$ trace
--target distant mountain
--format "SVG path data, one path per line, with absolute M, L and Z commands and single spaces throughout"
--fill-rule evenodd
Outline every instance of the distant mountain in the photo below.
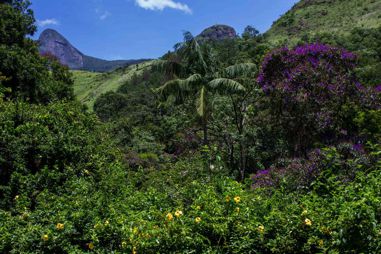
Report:
M 233 39 L 237 37 L 237 34 L 234 28 L 231 27 L 226 25 L 214 25 L 212 26 L 207 28 L 200 33 L 197 37 L 203 40 L 220 41 L 220 40 Z
M 265 35 L 271 41 L 277 41 L 286 39 L 291 40 L 295 38 L 299 38 L 305 35 L 313 35 L 319 33 L 328 33 L 338 35 L 347 35 L 355 28 L 362 28 L 367 29 L 381 27 L 381 0 L 302 0 L 297 3 L 286 13 L 275 22 L 271 28 Z
M 49 54 L 55 56 L 62 64 L 67 65 L 70 69 L 79 70 L 83 70 L 101 72 L 111 71 L 117 68 L 133 64 L 137 64 L 148 60 L 149 59 L 127 60 L 119 60 L 111 61 L 100 59 L 93 57 L 85 55 L 73 46 L 66 38 L 56 31 L 52 29 L 45 29 L 41 34 L 38 41 L 39 46 L 39 50 L 42 55 Z

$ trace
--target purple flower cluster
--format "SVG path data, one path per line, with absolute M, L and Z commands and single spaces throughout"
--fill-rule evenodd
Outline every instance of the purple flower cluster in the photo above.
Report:
M 376 93 L 381 93 L 381 84 L 377 85 L 374 89 Z
M 344 76 L 346 80 L 350 79 L 349 74 L 354 67 L 357 59 L 356 55 L 348 51 L 327 45 L 318 43 L 299 46 L 293 49 L 289 49 L 286 47 L 274 50 L 265 57 L 257 80 L 265 92 L 270 92 L 276 90 L 283 92 L 295 92 L 302 88 L 311 89 L 311 86 L 316 85 L 321 88 L 323 87 L 331 91 L 340 92 L 344 92 L 339 87 L 342 83 Z M 341 81 L 339 85 L 337 81 Z
M 361 91 L 360 89 L 361 95 L 361 104 L 365 106 L 367 108 L 377 110 L 381 109 L 381 83 L 380 85 L 374 86 L 370 86 L 362 87 Z
M 279 187 L 282 183 L 287 182 L 290 188 L 300 189 L 301 188 L 308 188 L 313 181 L 320 175 L 322 171 L 329 169 L 334 170 L 338 170 L 337 174 L 342 176 L 338 177 L 345 182 L 353 178 L 356 173 L 361 168 L 357 167 L 358 164 L 366 165 L 369 161 L 368 153 L 366 153 L 364 145 L 357 143 L 345 142 L 339 144 L 334 147 L 328 147 L 322 150 L 320 149 L 316 149 L 309 153 L 307 158 L 299 158 L 280 160 L 268 169 L 257 172 L 256 174 L 252 176 L 252 188 L 266 188 Z M 355 160 L 357 164 L 352 164 Z
M 345 101 L 355 102 L 360 101 L 361 92 L 364 88 L 355 78 L 353 72 L 357 58 L 354 54 L 346 50 L 319 43 L 300 45 L 292 50 L 285 47 L 274 50 L 267 55 L 264 60 L 257 81 L 264 91 L 268 95 L 272 98 L 274 103 L 277 101 L 281 104 L 280 108 L 290 116 L 295 119 L 302 117 L 310 119 L 310 123 L 306 123 L 303 119 L 304 124 L 310 124 L 309 129 L 322 129 L 331 128 L 335 123 L 334 118 L 341 104 Z M 309 111 L 304 110 L 308 107 Z
M 289 145 L 296 156 L 306 153 L 308 148 L 317 142 L 326 143 L 331 143 L 344 137 L 357 135 L 356 130 L 347 127 L 353 117 L 352 113 L 360 108 L 367 109 L 381 109 L 381 84 L 377 86 L 366 86 L 357 81 L 355 74 L 356 55 L 343 49 L 323 44 L 315 43 L 298 46 L 292 50 L 285 47 L 274 50 L 267 55 L 263 61 L 257 81 L 271 101 L 270 106 L 272 121 L 277 124 L 283 129 Z M 340 130 L 348 130 L 345 134 Z

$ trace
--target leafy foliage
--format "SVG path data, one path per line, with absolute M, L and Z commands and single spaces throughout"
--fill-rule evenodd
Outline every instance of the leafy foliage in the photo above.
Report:
M 0 183 L 1 193 L 1 209 L 13 207 L 12 200 L 17 195 L 23 195 L 29 206 L 33 206 L 37 194 L 43 191 L 58 193 L 62 192 L 61 184 L 64 189 L 66 180 L 71 178 L 96 174 L 107 160 L 116 159 L 108 146 L 107 141 L 99 142 L 108 139 L 100 134 L 100 129 L 97 121 L 94 117 L 83 112 L 79 106 L 75 104 L 58 103 L 47 106 L 32 106 L 27 103 L 12 102 L 0 104 L 1 111 L 0 116 L 1 121 L 0 128 L 2 135 L 0 141 L 1 152 L 0 157 L 1 179 Z
M 40 58 L 36 53 L 35 45 L 25 36 L 34 32 L 33 17 L 28 1 L 3 1 L 0 5 L 0 43 L 0 253 L 297 253 L 379 253 L 381 249 L 381 179 L 380 110 L 381 88 L 373 71 L 377 69 L 377 44 L 368 38 L 378 38 L 378 30 L 359 30 L 346 45 L 351 49 L 359 50 L 358 58 L 349 51 L 319 43 L 301 44 L 293 49 L 281 48 L 268 52 L 271 47 L 251 26 L 243 37 L 219 42 L 199 42 L 189 33 L 184 33 L 184 41 L 160 60 L 101 74 L 80 72 L 74 74 L 85 86 L 75 86 L 80 99 L 90 107 L 94 104 L 95 115 L 75 101 L 56 101 L 71 98 L 71 74 L 51 57 Z M 290 12 L 276 26 L 288 26 L 298 22 L 299 14 Z M 294 9 L 323 3 L 328 1 L 314 0 L 300 2 Z M 339 44 L 341 39 L 324 35 L 319 38 Z M 365 34 L 364 48 L 359 49 L 360 37 Z M 309 42 L 313 38 L 307 36 L 302 40 Z M 358 83 L 356 74 L 360 76 L 363 84 Z
M 194 251 L 204 253 L 317 253 L 327 251 L 346 253 L 357 251 L 370 252 L 377 252 L 379 248 L 380 212 L 379 198 L 381 193 L 379 184 L 380 174 L 376 171 L 366 176 L 359 174 L 355 182 L 343 185 L 335 181 L 324 182 L 325 186 L 331 189 L 329 195 L 322 196 L 316 191 L 302 195 L 286 193 L 278 189 L 270 196 L 261 190 L 251 191 L 244 191 L 241 184 L 224 177 L 216 177 L 213 182 L 205 183 L 201 180 L 185 181 L 186 185 L 181 188 L 167 194 L 155 187 L 162 182 L 163 175 L 155 177 L 151 174 L 145 177 L 150 180 L 150 187 L 138 191 L 122 184 L 124 176 L 114 165 L 109 172 L 109 177 L 95 183 L 88 182 L 84 179 L 69 182 L 69 186 L 79 191 L 69 195 L 59 195 L 41 193 L 38 198 L 39 202 L 36 211 L 20 210 L 21 216 L 12 216 L 6 212 L 2 212 L 1 236 L 2 240 L 1 251 L 12 249 L 22 252 L 32 250 L 48 253 L 75 251 L 82 254 L 89 251 L 104 252 L 173 253 Z M 171 186 L 175 189 L 176 181 L 172 183 L 169 177 L 185 177 L 196 169 L 190 163 L 185 167 L 178 165 L 166 175 L 167 183 L 165 187 Z M 14 203 L 20 204 L 24 198 L 20 196 Z M 12 238 L 8 231 L 13 228 L 12 235 L 24 236 Z M 26 222 L 31 226 L 21 227 Z M 369 197 L 366 201 L 363 196 Z
M 35 43 L 30 39 L 24 37 L 31 35 L 35 32 L 33 13 L 29 8 L 30 1 L 18 0 L 20 1 L 8 1 L 0 3 L 0 70 L 8 79 L 2 82 L 2 86 L 8 89 L 8 92 L 4 95 L 8 98 L 21 98 L 36 103 L 47 103 L 51 101 L 63 99 L 73 99 L 72 82 L 68 70 L 61 66 L 53 58 L 45 59 L 40 57 Z

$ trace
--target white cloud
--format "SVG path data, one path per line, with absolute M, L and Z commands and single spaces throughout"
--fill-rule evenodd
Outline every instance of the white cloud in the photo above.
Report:
M 56 19 L 52 18 L 53 19 L 37 20 L 37 25 L 40 27 L 44 27 L 50 25 L 58 25 L 59 23 Z
M 99 18 L 101 19 L 99 20 L 104 20 L 110 16 L 112 14 L 110 12 L 106 11 L 102 14 L 101 14 Z
M 98 14 L 99 19 L 103 21 L 104 20 L 108 18 L 108 17 L 112 15 L 111 12 L 110 12 L 106 10 L 101 10 L 97 8 L 95 11 L 97 15 Z
M 154 10 L 162 10 L 166 8 L 170 8 L 180 10 L 190 14 L 192 13 L 192 11 L 189 7 L 188 5 L 179 2 L 175 2 L 172 0 L 135 0 L 137 5 L 145 9 Z

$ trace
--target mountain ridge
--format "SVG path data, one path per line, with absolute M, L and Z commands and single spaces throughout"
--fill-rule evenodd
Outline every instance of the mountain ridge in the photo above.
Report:
M 82 70 L 100 72 L 105 72 L 114 70 L 120 67 L 136 64 L 151 60 L 152 59 L 142 59 L 120 60 L 114 60 L 110 61 L 90 56 L 84 54 L 74 46 L 62 35 L 57 31 L 53 29 L 45 29 L 40 35 L 38 40 L 39 50 L 40 54 L 45 55 L 51 55 L 57 58 L 62 64 L 67 66 L 71 69 L 76 70 Z

